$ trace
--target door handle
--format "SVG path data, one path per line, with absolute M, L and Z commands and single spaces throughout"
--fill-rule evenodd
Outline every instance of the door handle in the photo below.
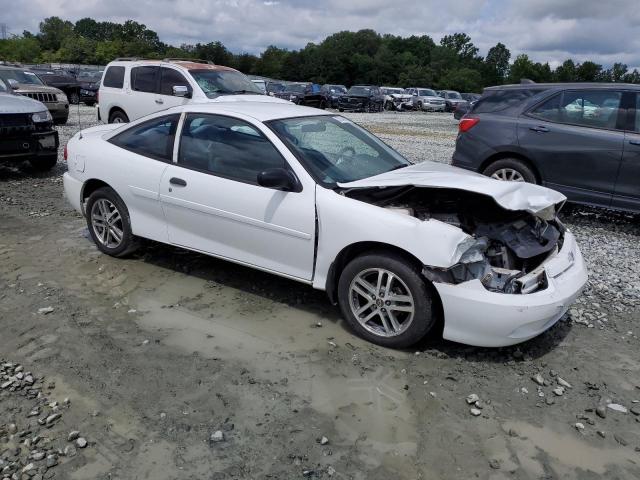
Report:
M 535 127 L 529 127 L 529 129 L 536 132 L 543 133 L 549 132 L 549 130 L 547 127 L 541 126 L 537 126 Z
M 631 140 L 628 142 L 632 145 L 640 146 L 640 140 Z
M 155 99 L 155 103 L 159 104 L 163 104 L 165 102 L 161 99 Z
M 187 186 L 187 182 L 184 180 L 180 178 L 172 177 L 169 182 L 170 182 L 171 185 L 185 187 Z

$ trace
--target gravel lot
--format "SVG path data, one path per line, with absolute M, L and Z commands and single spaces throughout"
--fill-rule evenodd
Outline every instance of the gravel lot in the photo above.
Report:
M 29 167 L 0 169 L 0 478 L 145 479 L 292 479 L 296 478 L 383 479 L 551 479 L 640 478 L 640 361 L 638 336 L 640 316 L 640 222 L 635 217 L 599 210 L 567 206 L 561 217 L 577 238 L 591 272 L 587 288 L 569 314 L 550 331 L 516 348 L 478 349 L 433 339 L 411 351 L 389 351 L 354 338 L 324 295 L 299 284 L 200 255 L 149 242 L 132 258 L 120 261 L 100 254 L 89 240 L 84 221 L 63 201 L 61 176 L 67 166 L 61 162 L 50 174 L 35 174 Z M 348 114 L 414 161 L 449 161 L 454 147 L 457 123 L 447 113 Z M 80 123 L 84 128 L 96 120 L 94 108 L 80 107 Z M 62 142 L 79 128 L 78 117 L 73 115 L 68 125 L 60 128 Z M 479 416 L 470 414 L 476 400 L 479 396 Z

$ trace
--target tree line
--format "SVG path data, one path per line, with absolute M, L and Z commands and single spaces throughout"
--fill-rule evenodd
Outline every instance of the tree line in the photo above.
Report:
M 425 86 L 469 92 L 480 92 L 483 87 L 506 83 L 518 83 L 523 77 L 538 82 L 564 82 L 579 81 L 640 83 L 640 74 L 637 70 L 629 71 L 627 65 L 616 62 L 610 69 L 591 61 L 578 62 L 568 59 L 554 69 L 547 63 L 534 62 L 524 53 L 511 60 L 511 52 L 503 43 L 496 43 L 483 58 L 466 33 L 447 34 L 437 43 L 428 35 L 404 37 L 378 33 L 367 28 L 356 32 L 343 31 L 330 35 L 319 43 L 309 43 L 298 51 L 269 46 L 259 55 L 232 52 L 219 41 L 173 46 L 162 42 L 156 32 L 133 20 L 117 23 L 84 18 L 74 23 L 55 16 L 43 19 L 36 34 L 27 31 L 0 41 L 0 60 L 35 63 L 105 64 L 117 57 L 140 57 L 151 58 L 184 57 L 201 59 L 236 68 L 245 73 L 286 80 L 352 85 L 364 83 L 393 86 Z

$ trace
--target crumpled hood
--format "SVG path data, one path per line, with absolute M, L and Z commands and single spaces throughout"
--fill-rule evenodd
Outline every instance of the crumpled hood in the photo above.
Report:
M 48 108 L 42 103 L 25 96 L 8 93 L 0 93 L 0 114 L 15 113 L 33 113 L 45 111 Z
M 357 181 L 337 184 L 342 188 L 349 189 L 411 185 L 418 187 L 445 188 L 463 190 L 490 196 L 503 208 L 515 211 L 525 211 L 535 214 L 549 207 L 566 201 L 566 197 L 562 194 L 551 189 L 530 183 L 501 181 L 489 178 L 483 175 L 440 163 L 427 161 L 417 164 Z

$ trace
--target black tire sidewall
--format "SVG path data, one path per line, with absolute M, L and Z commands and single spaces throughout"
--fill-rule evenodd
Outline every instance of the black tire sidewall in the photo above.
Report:
M 112 188 L 108 187 L 102 187 L 92 193 L 87 201 L 85 213 L 85 217 L 89 231 L 90 236 L 100 251 L 111 256 L 118 257 L 124 256 L 132 252 L 137 246 L 136 240 L 132 233 L 130 218 L 128 210 L 122 200 Z M 95 202 L 102 198 L 107 199 L 115 205 L 121 215 L 123 230 L 123 240 L 117 248 L 110 248 L 100 243 L 95 234 L 90 218 L 92 209 Z
M 57 163 L 57 153 L 49 156 L 36 157 L 29 160 L 30 165 L 34 170 L 42 172 L 51 170 Z
M 128 117 L 127 116 L 124 112 L 118 110 L 112 113 L 109 118 L 109 123 L 116 123 L 113 121 L 117 118 L 122 118 L 123 120 L 122 124 L 123 123 L 128 123 L 129 121 Z
M 483 174 L 489 177 L 498 170 L 505 168 L 509 168 L 518 171 L 522 176 L 526 182 L 536 184 L 538 183 L 535 175 L 531 168 L 527 164 L 521 160 L 516 158 L 504 158 L 491 163 L 488 167 L 484 169 Z
M 361 337 L 375 344 L 391 348 L 406 348 L 418 342 L 424 338 L 436 323 L 436 315 L 432 295 L 423 278 L 417 269 L 399 255 L 391 253 L 379 252 L 381 253 L 370 253 L 354 258 L 342 271 L 338 284 L 338 299 L 340 308 L 344 317 L 351 328 Z M 381 337 L 370 332 L 361 326 L 351 311 L 349 303 L 349 286 L 356 275 L 369 268 L 384 268 L 394 273 L 407 285 L 414 299 L 415 314 L 412 323 L 406 331 L 396 337 Z

